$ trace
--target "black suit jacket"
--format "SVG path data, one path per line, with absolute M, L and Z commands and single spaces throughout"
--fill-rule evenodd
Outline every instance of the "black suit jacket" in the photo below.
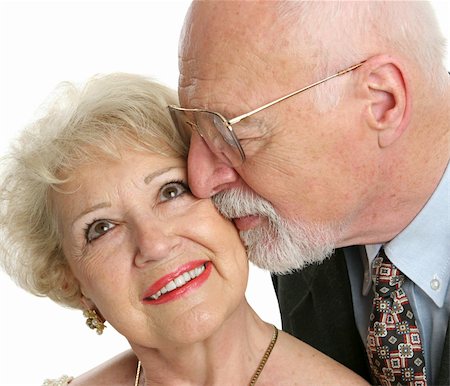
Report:
M 342 249 L 338 249 L 330 259 L 319 265 L 312 265 L 300 271 L 287 275 L 273 275 L 272 278 L 280 307 L 283 330 L 295 336 L 346 366 L 370 381 L 370 374 L 365 349 L 355 323 L 351 291 L 345 257 Z M 450 361 L 449 363 L 450 351 L 449 342 L 450 326 L 448 326 L 440 373 L 436 379 L 435 375 L 436 385 L 450 385 L 449 373 Z

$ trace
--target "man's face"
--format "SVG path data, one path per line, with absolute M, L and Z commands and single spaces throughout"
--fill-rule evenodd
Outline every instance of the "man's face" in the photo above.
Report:
M 363 152 L 357 147 L 367 139 L 355 128 L 357 121 L 347 112 L 352 111 L 352 96 L 344 95 L 339 104 L 325 113 L 318 112 L 307 92 L 270 107 L 232 127 L 245 152 L 247 159 L 241 166 L 234 169 L 216 157 L 197 133 L 192 133 L 188 164 L 189 183 L 194 194 L 200 197 L 209 197 L 225 191 L 217 202 L 223 213 L 233 218 L 240 231 L 265 228 L 267 232 L 259 237 L 259 244 L 267 245 L 275 241 L 266 235 L 273 232 L 274 224 L 267 215 L 248 207 L 234 214 L 222 209 L 228 202 L 227 191 L 238 188 L 250 197 L 257 196 L 265 200 L 279 217 L 294 225 L 293 232 L 300 227 L 319 245 L 325 238 L 331 247 L 346 244 L 348 227 L 367 193 L 360 181 L 366 174 Z M 253 30 L 237 18 L 232 26 L 223 23 L 224 13 L 219 20 L 216 12 L 205 16 L 199 4 L 191 15 L 192 24 L 188 18 L 181 45 L 179 98 L 181 106 L 191 108 L 204 108 L 219 112 L 228 119 L 247 112 L 294 90 L 318 80 L 312 77 L 312 64 L 306 59 L 301 60 L 276 26 L 270 24 L 270 14 L 265 13 L 258 19 L 260 24 Z M 239 4 L 236 14 L 244 14 L 246 10 Z M 325 252 L 316 252 L 321 255 L 311 260 L 321 260 Z M 196 23 L 194 18 L 201 18 L 209 22 Z M 270 41 L 279 36 L 278 47 Z M 325 256 L 331 249 L 327 246 Z M 263 28 L 265 23 L 272 28 Z M 312 248 L 309 243 L 305 250 Z

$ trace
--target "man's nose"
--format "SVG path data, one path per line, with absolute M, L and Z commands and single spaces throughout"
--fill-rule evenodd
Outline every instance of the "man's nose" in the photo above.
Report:
M 190 189 L 194 195 L 200 198 L 208 198 L 223 190 L 232 188 L 238 186 L 240 178 L 237 172 L 230 166 L 220 159 L 211 151 L 206 143 L 198 133 L 193 132 L 191 138 L 188 160 L 188 177 Z
M 135 263 L 137 267 L 143 267 L 148 263 L 164 259 L 170 257 L 173 249 L 177 244 L 177 236 L 173 234 L 162 224 L 156 222 L 151 224 L 150 221 L 143 220 L 141 223 L 135 225 L 135 240 L 136 244 Z

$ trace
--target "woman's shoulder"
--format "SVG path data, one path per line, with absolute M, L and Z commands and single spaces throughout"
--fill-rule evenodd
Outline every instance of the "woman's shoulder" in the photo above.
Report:
M 135 377 L 137 366 L 137 359 L 132 350 L 128 350 L 112 358 L 81 375 L 76 377 L 71 380 L 69 386 L 79 386 L 118 385 L 116 386 L 133 384 Z M 59 383 L 50 383 L 49 386 L 59 386 Z M 62 383 L 63 386 L 67 385 L 67 383 Z
M 355 373 L 331 358 L 322 353 L 311 346 L 280 330 L 279 339 L 273 353 L 274 359 L 276 363 L 279 374 L 282 378 L 287 376 L 287 383 L 279 382 L 278 385 L 293 385 L 292 380 L 295 379 L 298 385 L 332 385 L 336 386 L 341 385 L 363 386 L 368 384 L 365 380 Z

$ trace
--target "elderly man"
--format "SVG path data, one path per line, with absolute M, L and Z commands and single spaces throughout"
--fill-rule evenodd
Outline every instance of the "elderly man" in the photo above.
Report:
M 179 96 L 181 107 L 171 106 L 175 124 L 192 132 L 189 156 L 189 181 L 193 193 L 200 197 L 214 197 L 218 208 L 236 223 L 253 262 L 276 273 L 294 272 L 289 275 L 274 277 L 284 328 L 376 383 L 417 385 L 449 384 L 449 321 L 450 295 L 448 291 L 450 274 L 449 172 L 450 85 L 448 75 L 442 63 L 444 42 L 430 6 L 424 2 L 244 2 L 201 1 L 192 3 L 181 35 Z

